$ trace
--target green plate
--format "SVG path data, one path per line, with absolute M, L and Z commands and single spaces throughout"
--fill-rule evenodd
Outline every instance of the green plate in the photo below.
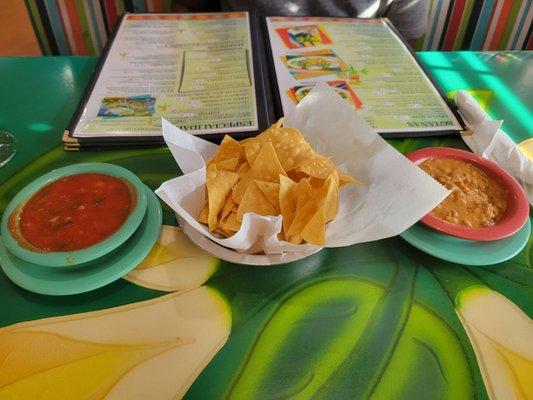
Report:
M 153 247 L 160 233 L 162 221 L 162 211 L 159 201 L 155 195 L 149 188 L 145 187 L 147 198 L 147 210 L 139 227 L 131 237 L 121 246 L 106 256 L 82 268 L 48 268 L 23 261 L 7 251 L 2 238 L 0 238 L 0 260 L 1 266 L 7 276 L 16 284 L 30 291 L 42 294 L 53 295 L 68 295 L 86 292 L 106 285 L 122 277 L 134 268 L 143 260 Z
M 525 225 L 517 232 L 513 235 L 507 238 L 499 240 L 486 242 L 463 240 L 439 233 L 418 223 L 399 235 L 409 243 L 415 247 L 435 257 L 448 261 L 464 265 L 481 266 L 496 264 L 507 260 L 513 257 L 521 251 L 529 240 L 531 232 L 531 222 L 529 217 Z
M 74 266 L 83 266 L 107 254 L 121 246 L 137 229 L 146 212 L 146 194 L 144 190 L 145 186 L 135 174 L 124 168 L 116 165 L 103 163 L 87 163 L 83 164 L 75 164 L 54 170 L 42 176 L 25 186 L 8 204 L 3 214 L 0 229 L 3 241 L 9 252 L 29 263 L 38 264 L 42 266 L 67 268 L 71 269 Z M 20 245 L 10 232 L 8 225 L 9 217 L 17 207 L 25 202 L 42 187 L 65 176 L 89 172 L 105 174 L 126 180 L 137 190 L 136 206 L 123 224 L 114 234 L 100 242 L 84 249 L 66 252 L 50 252 L 34 251 Z

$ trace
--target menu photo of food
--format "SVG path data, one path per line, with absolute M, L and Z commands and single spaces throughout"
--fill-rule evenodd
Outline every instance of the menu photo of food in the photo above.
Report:
M 335 74 L 339 73 L 348 69 L 348 65 L 338 57 L 334 51 L 330 49 L 306 52 L 290 53 L 280 57 L 281 60 L 293 77 L 298 80 L 312 78 L 320 76 Z
M 360 109 L 364 106 L 361 100 L 356 94 L 350 85 L 346 81 L 340 80 L 326 81 L 329 86 L 333 87 L 338 94 L 346 101 L 351 104 L 357 109 Z M 311 84 L 307 85 L 303 85 L 297 86 L 292 87 L 286 91 L 287 95 L 295 105 L 299 103 L 313 88 L 315 84 Z
M 155 106 L 156 98 L 148 95 L 140 95 L 142 96 L 122 97 L 104 97 L 101 102 L 97 116 L 102 117 L 128 117 L 153 116 L 155 112 Z
M 287 48 L 292 49 L 325 45 L 328 45 L 333 43 L 324 26 L 318 25 L 306 25 L 304 26 L 296 26 L 276 29 L 276 31 Z

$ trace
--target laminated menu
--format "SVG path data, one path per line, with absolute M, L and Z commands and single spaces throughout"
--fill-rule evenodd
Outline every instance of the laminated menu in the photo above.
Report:
M 127 14 L 123 17 L 114 37 L 104 53 L 85 95 L 64 136 L 65 148 L 91 147 L 162 144 L 161 123 L 162 117 L 191 133 L 215 139 L 229 133 L 235 136 L 249 136 L 266 127 L 270 123 L 263 84 L 258 45 L 248 13 L 241 12 L 225 13 L 179 14 Z
M 165 14 L 125 14 L 103 53 L 79 106 L 63 135 L 66 150 L 78 150 L 82 148 L 164 145 L 161 124 L 162 118 L 185 131 L 211 141 L 218 141 L 226 134 L 236 138 L 243 138 L 256 135 L 295 107 L 318 82 L 324 82 L 356 110 L 367 123 L 384 137 L 429 136 L 456 133 L 464 129 L 462 120 L 455 108 L 436 87 L 408 46 L 387 19 L 369 19 L 306 17 L 265 17 L 262 30 L 258 24 L 259 18 L 246 12 L 223 12 L 217 13 Z
M 386 137 L 424 136 L 455 133 L 463 130 L 462 122 L 453 104 L 449 103 L 437 89 L 407 45 L 387 19 L 367 19 L 312 17 L 266 17 L 266 24 L 273 67 L 272 73 L 277 86 L 278 113 L 286 115 L 305 97 L 318 82 L 325 82 L 358 111 L 360 116 L 379 133 Z

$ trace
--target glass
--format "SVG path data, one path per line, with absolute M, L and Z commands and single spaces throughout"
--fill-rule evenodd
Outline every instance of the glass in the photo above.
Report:
M 15 154 L 17 150 L 17 141 L 15 137 L 11 134 L 5 131 L 0 131 L 0 167 L 4 166 L 4 165 L 10 161 Z

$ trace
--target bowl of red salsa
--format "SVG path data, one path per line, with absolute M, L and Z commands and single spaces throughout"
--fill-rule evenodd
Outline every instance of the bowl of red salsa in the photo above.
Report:
M 10 201 L 2 217 L 0 230 L 7 248 L 10 252 L 21 259 L 34 264 L 49 267 L 68 267 L 84 265 L 107 255 L 125 242 L 138 228 L 146 212 L 147 200 L 144 185 L 136 175 L 124 168 L 112 164 L 94 163 L 72 165 L 54 170 L 42 176 L 25 187 Z

